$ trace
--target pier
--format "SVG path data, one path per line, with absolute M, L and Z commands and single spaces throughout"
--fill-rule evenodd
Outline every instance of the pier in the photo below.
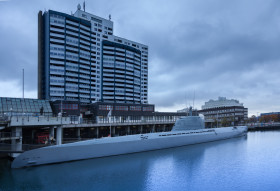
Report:
M 280 125 L 279 121 L 278 123 L 273 123 L 269 122 L 271 123 L 257 123 L 247 124 L 248 128 L 248 131 L 260 131 L 275 130 L 280 130 Z
M 65 143 L 91 139 L 112 136 L 110 137 L 137 134 L 170 131 L 175 122 L 180 116 L 167 116 L 138 116 L 137 118 L 130 116 L 124 119 L 115 116 L 103 118 L 102 120 L 98 119 L 94 121 L 80 118 L 66 117 L 36 116 L 11 116 L 2 121 L 2 130 L 0 133 L 0 152 L 1 154 L 5 153 L 14 158 L 23 152 L 32 149 L 51 145 L 55 144 L 59 145 Z

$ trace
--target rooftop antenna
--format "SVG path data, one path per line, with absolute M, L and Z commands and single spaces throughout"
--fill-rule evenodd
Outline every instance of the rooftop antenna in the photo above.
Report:
M 109 20 L 111 20 L 111 14 L 109 14 Z
M 85 13 L 85 0 L 83 3 L 83 8 Z
M 194 108 L 195 96 L 195 90 L 194 90 L 193 103 L 193 108 Z

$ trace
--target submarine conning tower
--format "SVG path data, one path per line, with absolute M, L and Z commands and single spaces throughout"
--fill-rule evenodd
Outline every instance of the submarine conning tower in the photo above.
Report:
M 192 116 L 192 107 L 190 107 L 189 112 L 189 116 L 179 118 L 175 123 L 173 127 L 172 126 L 172 131 L 177 131 L 192 130 L 203 129 L 205 128 L 205 124 L 203 119 L 199 116 Z

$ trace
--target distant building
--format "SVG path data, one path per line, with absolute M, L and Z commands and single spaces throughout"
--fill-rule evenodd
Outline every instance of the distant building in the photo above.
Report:
M 248 108 L 243 107 L 243 103 L 239 103 L 239 101 L 238 100 L 230 99 L 226 99 L 226 97 L 219 97 L 218 100 L 210 100 L 203 105 L 201 110 L 198 111 L 198 113 L 203 114 L 205 118 L 206 122 L 218 122 L 219 126 L 244 124 L 243 123 L 248 119 Z
M 148 104 L 148 46 L 113 35 L 113 23 L 110 18 L 105 19 L 81 10 L 79 5 L 77 11 L 72 15 L 67 14 L 51 10 L 43 12 L 41 10 L 38 15 L 38 99 L 45 99 L 53 101 L 57 100 L 76 101 L 87 103 L 102 101 L 106 102 L 119 103 Z
M 261 113 L 260 116 L 264 116 L 273 115 L 280 115 L 280 112 L 270 112 L 268 113 Z
M 239 106 L 243 106 L 243 103 L 239 103 L 239 101 L 234 99 L 226 99 L 226 97 L 218 97 L 218 100 L 213 100 L 211 99 L 207 102 L 204 103 L 206 104 L 202 106 L 202 109 L 206 109 L 218 107 L 228 107 Z

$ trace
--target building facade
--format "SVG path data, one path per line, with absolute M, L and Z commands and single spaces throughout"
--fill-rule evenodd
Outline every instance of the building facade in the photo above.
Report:
M 105 19 L 91 14 L 81 10 L 79 5 L 77 11 L 72 15 L 50 10 L 43 13 L 40 11 L 38 15 L 38 99 L 78 101 L 85 103 L 90 103 L 100 101 L 108 102 L 144 104 L 148 104 L 148 46 L 122 38 L 113 35 L 113 22 L 109 19 Z
M 230 100 L 225 97 L 219 97 L 218 100 L 210 100 L 203 105 L 201 110 L 198 111 L 199 113 L 204 115 L 206 123 L 207 122 L 215 122 L 214 126 L 215 125 L 218 124 L 218 126 L 224 126 L 233 125 L 244 124 L 245 122 L 248 118 L 248 108 L 243 107 L 243 103 L 239 103 L 239 101 L 238 100 L 230 99 Z

